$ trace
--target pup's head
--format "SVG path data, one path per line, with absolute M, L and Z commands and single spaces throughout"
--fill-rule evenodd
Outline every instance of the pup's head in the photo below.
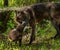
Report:
M 19 40 L 23 33 L 24 25 L 18 25 L 18 26 L 10 31 L 8 35 L 9 35 L 9 39 L 12 39 L 10 40 L 15 41 Z
M 11 30 L 8 35 L 8 38 L 13 41 L 16 41 L 18 36 L 19 36 L 20 33 L 19 33 L 15 28 Z

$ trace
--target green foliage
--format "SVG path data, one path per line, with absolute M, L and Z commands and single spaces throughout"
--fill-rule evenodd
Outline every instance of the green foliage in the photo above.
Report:
M 4 35 L 8 34 L 9 31 L 15 27 L 14 19 L 15 15 L 15 13 L 13 12 L 11 12 L 10 17 L 10 19 L 7 23 L 7 28 L 4 34 L 6 34 Z
M 3 2 L 4 4 L 3 0 L 0 0 L 0 7 L 3 7 Z
M 1 27 L 2 23 L 0 20 L 0 25 Z
M 7 27 L 14 28 L 15 24 L 14 23 L 14 19 L 15 15 L 13 11 L 10 16 L 11 21 L 10 19 L 7 24 L 9 26 Z
M 16 4 L 16 0 L 9 0 L 9 6 L 15 6 Z
M 9 6 L 24 6 L 29 5 L 33 3 L 36 3 L 36 0 L 9 0 Z

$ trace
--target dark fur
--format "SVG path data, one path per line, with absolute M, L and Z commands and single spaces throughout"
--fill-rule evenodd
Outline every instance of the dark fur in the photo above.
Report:
M 52 24 L 54 25 L 57 31 L 57 33 L 55 37 L 54 38 L 60 37 L 60 3 L 54 3 L 51 7 L 52 11 L 51 12 L 51 16 L 50 16 Z
M 21 10 L 16 12 L 16 16 L 15 20 L 17 24 L 20 24 L 24 21 L 27 23 L 25 24 L 29 23 L 32 29 L 32 35 L 31 33 L 30 43 L 29 41 L 30 45 L 35 38 L 35 31 L 36 23 L 40 23 L 44 18 L 50 19 L 55 27 L 57 31 L 57 33 L 56 38 L 58 34 L 60 37 L 59 25 L 58 27 L 59 23 L 58 25 L 59 21 L 58 19 L 60 18 L 59 15 L 60 17 L 60 4 L 58 3 L 40 3 L 38 4 L 37 4 L 25 7 L 20 9 Z M 53 10 L 53 11 L 52 12 L 52 10 Z M 56 19 L 56 20 L 55 21 L 55 19 Z
M 18 40 L 19 41 L 19 45 L 21 45 L 22 37 L 23 33 L 24 25 L 20 25 L 10 31 L 9 34 L 9 36 L 8 36 L 11 40 L 16 42 L 16 44 Z

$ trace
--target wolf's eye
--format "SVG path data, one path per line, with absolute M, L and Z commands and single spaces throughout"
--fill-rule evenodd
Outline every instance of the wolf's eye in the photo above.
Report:
M 22 21 L 20 21 L 20 24 L 22 24 Z
M 22 20 L 19 18 L 17 18 L 17 20 Z
M 15 17 L 19 20 L 21 20 L 21 17 L 19 16 Z

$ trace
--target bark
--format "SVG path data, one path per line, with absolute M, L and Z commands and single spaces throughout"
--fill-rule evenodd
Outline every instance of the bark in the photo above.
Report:
M 4 6 L 8 6 L 8 0 L 4 0 Z

